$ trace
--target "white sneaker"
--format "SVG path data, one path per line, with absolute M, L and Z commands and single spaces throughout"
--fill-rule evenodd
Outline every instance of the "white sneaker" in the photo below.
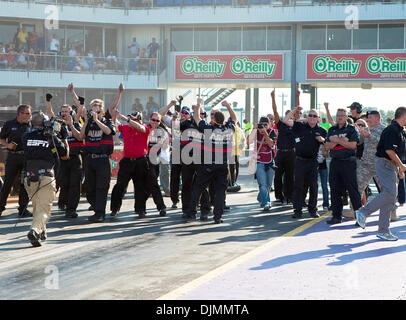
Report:
M 397 241 L 398 239 L 398 237 L 394 235 L 389 231 L 387 232 L 389 233 L 379 233 L 378 232 L 377 237 L 383 240 L 390 241 Z
M 356 220 L 358 224 L 361 228 L 365 229 L 366 219 L 365 215 L 360 212 L 361 211 L 356 210 L 355 212 L 354 210 L 354 215 Z
M 268 202 L 264 207 L 264 209 L 262 210 L 266 211 L 270 210 L 271 206 L 270 202 L 269 204 Z

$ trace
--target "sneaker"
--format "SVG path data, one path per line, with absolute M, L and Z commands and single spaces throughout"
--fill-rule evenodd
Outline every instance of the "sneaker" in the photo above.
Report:
M 214 219 L 214 224 L 219 224 L 223 223 L 223 220 L 221 219 Z
M 310 213 L 310 216 L 313 218 L 318 218 L 321 216 L 316 212 L 312 212 L 314 213 Z
M 31 229 L 27 235 L 27 236 L 31 243 L 33 247 L 37 247 L 41 246 L 40 239 L 40 237 L 37 232 Z
M 19 211 L 18 214 L 19 217 L 22 218 L 28 217 L 32 217 L 33 215 L 29 210 L 25 209 L 23 212 Z
M 78 216 L 78 214 L 74 211 L 66 211 L 65 216 L 67 218 L 77 218 Z
M 329 207 L 327 206 L 323 206 L 323 211 L 328 212 L 329 211 Z
M 293 214 L 292 217 L 292 218 L 297 219 L 302 218 L 302 213 L 299 213 L 297 212 Z
M 136 212 L 136 215 L 137 213 L 139 218 L 144 218 L 146 215 L 147 214 L 143 211 L 139 211 L 141 212 Z
M 331 225 L 338 224 L 342 222 L 342 220 L 343 219 L 334 217 L 332 218 L 331 219 L 326 221 L 326 223 Z
M 391 222 L 396 221 L 398 220 L 398 216 L 397 215 L 396 210 L 392 210 L 391 212 L 390 219 Z
M 357 210 L 355 210 L 354 213 L 355 218 L 358 224 L 361 228 L 365 229 L 366 221 L 366 216 L 364 214 Z
M 227 205 L 224 205 L 224 206 L 223 210 L 226 211 L 230 211 L 231 209 L 231 207 Z
M 99 223 L 103 222 L 105 218 L 104 215 L 99 215 L 95 214 L 93 215 L 89 217 L 88 216 L 88 221 L 92 222 L 93 223 Z
M 171 207 L 173 209 L 177 209 L 178 208 L 177 203 L 178 202 L 174 203 L 173 203 Z
M 47 235 L 46 231 L 42 231 L 42 233 L 40 235 L 40 239 L 41 241 L 45 241 L 47 239 Z
M 265 211 L 269 211 L 271 209 L 271 205 L 272 204 L 268 203 L 264 206 L 263 210 Z
M 111 211 L 110 216 L 114 217 L 117 216 L 119 211 L 117 210 L 112 210 L 112 213 Z
M 160 210 L 159 213 L 159 214 L 161 217 L 166 216 L 166 209 L 164 208 Z
M 387 232 L 389 233 L 377 233 L 376 237 L 377 236 L 380 239 L 388 241 L 397 241 L 398 239 L 398 237 L 394 235 L 389 231 Z

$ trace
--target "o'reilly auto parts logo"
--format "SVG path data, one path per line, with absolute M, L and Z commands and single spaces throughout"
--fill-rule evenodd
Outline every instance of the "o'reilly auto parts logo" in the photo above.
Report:
M 233 74 L 264 74 L 271 77 L 274 73 L 276 68 L 276 62 L 272 62 L 268 60 L 259 60 L 255 62 L 251 60 L 247 57 L 235 57 L 231 62 L 231 70 Z
M 184 74 L 213 74 L 220 77 L 224 74 L 226 63 L 216 59 L 204 61 L 196 57 L 188 57 L 183 60 L 181 64 L 181 69 Z
M 366 69 L 368 73 L 373 74 L 380 74 L 397 73 L 401 73 L 406 74 L 406 58 L 397 58 L 392 60 L 384 56 L 372 56 L 367 59 L 366 65 Z
M 330 56 L 323 56 L 325 55 L 316 57 L 313 61 L 313 71 L 318 74 L 350 74 L 351 76 L 355 76 L 359 73 L 361 65 L 361 61 L 357 61 L 352 58 L 342 58 L 338 60 L 333 58 Z

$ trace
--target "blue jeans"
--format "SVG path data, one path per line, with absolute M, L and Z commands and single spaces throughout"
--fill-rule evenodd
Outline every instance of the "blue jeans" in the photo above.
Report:
M 329 207 L 329 198 L 328 179 L 328 170 L 326 169 L 319 169 L 319 175 L 322 189 L 323 197 L 323 207 Z
M 259 186 L 259 192 L 257 198 L 258 202 L 259 200 L 260 205 L 264 207 L 267 203 L 270 203 L 270 196 L 269 192 L 274 178 L 274 171 L 270 166 L 266 171 L 266 164 L 257 162 L 256 178 Z

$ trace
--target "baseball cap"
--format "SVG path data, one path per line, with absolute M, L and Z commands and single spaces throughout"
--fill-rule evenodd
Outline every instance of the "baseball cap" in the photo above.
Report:
M 379 111 L 375 110 L 370 110 L 372 111 L 367 111 L 366 116 L 367 114 L 367 116 L 371 114 L 376 115 L 378 115 L 380 117 L 381 116 Z
M 360 114 L 362 111 L 362 106 L 361 104 L 357 102 L 353 102 L 350 106 L 346 107 L 348 108 L 352 109 L 350 110 L 357 109 L 357 110 Z
M 181 112 L 184 112 L 185 111 L 189 113 L 190 115 L 190 108 L 186 106 L 183 106 L 181 110 Z

